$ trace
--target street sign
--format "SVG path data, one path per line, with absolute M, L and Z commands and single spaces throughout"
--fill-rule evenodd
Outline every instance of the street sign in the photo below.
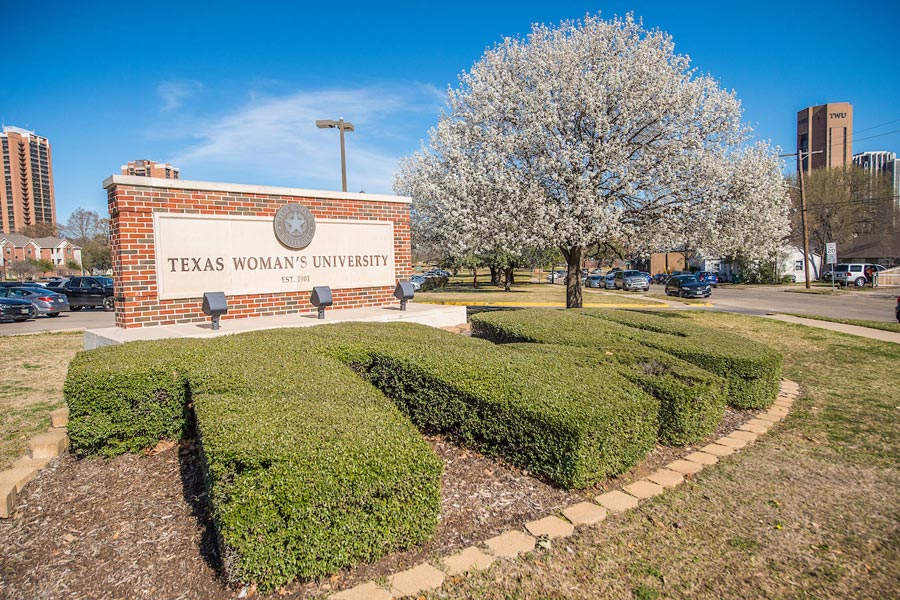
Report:
M 826 243 L 826 264 L 837 264 L 837 258 L 836 243 Z

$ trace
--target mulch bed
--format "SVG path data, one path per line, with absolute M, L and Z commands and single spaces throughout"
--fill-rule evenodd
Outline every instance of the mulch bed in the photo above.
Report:
M 77 459 L 69 454 L 53 461 L 23 490 L 15 518 L 0 522 L 0 598 L 77 598 L 106 599 L 132 598 L 212 600 L 252 595 L 254 590 L 224 580 L 220 566 L 196 448 L 191 440 L 174 447 L 159 446 L 156 452 L 108 459 Z M 434 436 L 427 439 L 444 462 L 441 520 L 435 537 L 423 546 L 344 571 L 321 581 L 291 584 L 274 593 L 271 597 L 300 599 L 321 596 L 449 554 L 531 520 L 621 486 L 699 448 L 705 443 L 683 448 L 657 447 L 646 460 L 621 477 L 605 481 L 589 490 L 563 491 L 531 476 L 527 472 Z M 710 440 L 735 429 L 754 416 L 756 412 L 727 409 L 722 424 Z

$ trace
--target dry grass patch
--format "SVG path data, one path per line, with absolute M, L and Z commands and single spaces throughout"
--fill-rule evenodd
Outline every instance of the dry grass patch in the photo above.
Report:
M 9 336 L 0 336 L 0 354 L 6 358 L 0 362 L 0 469 L 6 468 L 18 456 L 24 453 L 27 440 L 35 434 L 45 430 L 50 426 L 49 412 L 63 405 L 62 387 L 69 363 L 76 353 L 83 348 L 83 332 Z

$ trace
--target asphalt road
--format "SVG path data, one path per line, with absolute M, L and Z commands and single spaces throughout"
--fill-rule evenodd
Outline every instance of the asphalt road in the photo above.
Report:
M 851 289 L 834 295 L 810 294 L 787 290 L 804 289 L 796 286 L 729 286 L 725 285 L 713 290 L 710 299 L 714 309 L 753 315 L 763 315 L 773 313 L 811 314 L 828 317 L 858 319 L 890 322 L 895 321 L 894 310 L 900 289 L 868 290 Z M 651 291 L 662 291 L 662 286 L 651 286 Z
M 12 335 L 52 331 L 81 330 L 91 328 L 110 327 L 115 325 L 115 312 L 108 312 L 98 309 L 85 308 L 80 311 L 74 312 L 62 312 L 59 317 L 52 318 L 44 316 L 39 316 L 34 319 L 22 323 L 10 322 L 0 322 L 0 335 Z

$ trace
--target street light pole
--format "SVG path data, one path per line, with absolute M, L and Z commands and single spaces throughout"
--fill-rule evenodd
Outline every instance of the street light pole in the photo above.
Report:
M 317 120 L 316 124 L 318 128 L 337 128 L 340 133 L 341 166 L 342 178 L 342 191 L 347 192 L 346 162 L 345 153 L 345 141 L 344 137 L 345 131 L 355 131 L 353 124 L 345 121 L 341 116 L 338 121 L 332 120 Z

